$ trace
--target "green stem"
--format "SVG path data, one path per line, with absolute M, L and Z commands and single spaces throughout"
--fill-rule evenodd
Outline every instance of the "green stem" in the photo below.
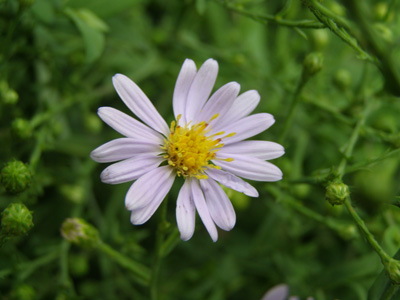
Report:
M 150 280 L 150 270 L 145 266 L 137 262 L 136 262 L 115 250 L 105 243 L 101 242 L 98 246 L 98 249 L 105 254 L 111 259 L 129 270 L 134 274 L 137 282 L 144 285 L 148 285 Z
M 278 143 L 283 144 L 284 141 L 290 128 L 291 124 L 293 120 L 295 108 L 296 108 L 299 101 L 301 92 L 305 85 L 308 81 L 309 77 L 305 76 L 303 76 L 304 72 L 303 72 L 302 76 L 301 76 L 295 91 L 293 95 L 291 103 L 288 114 L 285 120 L 284 127 Z
M 382 300 L 391 300 L 392 298 L 397 292 L 400 286 L 396 284 L 391 284 L 389 288 L 385 291 L 385 294 L 379 299 Z
M 376 65 L 379 67 L 380 63 L 378 59 L 368 53 L 364 50 L 358 45 L 358 41 L 347 32 L 343 27 L 339 27 L 330 17 L 326 15 L 316 6 L 312 0 L 302 0 L 303 4 L 314 14 L 317 19 L 334 33 L 341 39 L 355 50 L 358 52 L 360 58 Z
M 383 264 L 385 265 L 392 259 L 383 249 L 376 240 L 367 227 L 364 222 L 352 206 L 350 198 L 348 197 L 345 201 L 344 203 L 350 214 L 360 229 L 362 233 L 370 245 L 374 250 L 380 257 Z
M 361 128 L 364 126 L 367 117 L 369 113 L 370 107 L 370 102 L 366 101 L 364 110 L 361 115 L 359 119 L 345 148 L 343 154 L 344 156 L 341 161 L 337 169 L 337 173 L 338 179 L 341 179 L 344 175 L 347 164 L 348 159 L 351 157 L 356 143 L 359 137 Z
M 297 21 L 281 19 L 281 17 L 268 14 L 259 14 L 247 11 L 235 6 L 228 4 L 227 1 L 216 1 L 218 2 L 228 9 L 235 12 L 248 17 L 258 22 L 265 24 L 271 23 L 288 27 L 303 28 L 308 28 L 319 29 L 327 27 L 322 23 L 311 20 L 295 20 Z
M 314 220 L 326 226 L 332 230 L 336 231 L 339 235 L 343 235 L 348 227 L 348 225 L 339 223 L 334 219 L 329 218 L 331 217 L 324 216 L 318 213 L 303 205 L 301 202 L 287 194 L 283 194 L 282 191 L 275 187 L 269 187 L 268 190 L 274 197 L 282 201 L 298 212 L 309 218 Z
M 156 244 L 155 257 L 152 270 L 150 285 L 150 295 L 152 300 L 158 300 L 158 281 L 159 273 L 163 256 L 163 247 L 166 230 L 167 224 L 166 218 L 167 208 L 167 199 L 164 199 L 163 203 L 161 204 L 159 220 L 156 236 Z

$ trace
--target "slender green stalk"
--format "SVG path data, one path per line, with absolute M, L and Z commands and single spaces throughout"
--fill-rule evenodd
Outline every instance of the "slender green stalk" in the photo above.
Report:
M 291 196 L 285 193 L 285 194 L 280 190 L 276 187 L 270 186 L 268 190 L 274 197 L 280 200 L 298 212 L 309 218 L 326 226 L 332 230 L 336 231 L 339 235 L 346 236 L 352 235 L 351 230 L 348 225 L 336 222 L 336 220 L 326 216 L 324 216 L 316 212 L 305 206 L 299 201 Z
M 148 285 L 150 278 L 150 270 L 145 266 L 137 262 L 136 262 L 115 250 L 108 245 L 102 242 L 100 242 L 97 248 L 110 258 L 122 266 L 126 268 L 132 272 L 136 276 L 137 282 L 138 282 L 144 285 Z
M 348 159 L 350 158 L 353 152 L 356 143 L 359 137 L 360 131 L 361 129 L 364 125 L 370 109 L 370 102 L 366 100 L 364 112 L 362 112 L 349 140 L 344 150 L 343 154 L 344 156 L 339 165 L 337 169 L 337 175 L 340 180 L 344 175 L 347 164 Z
M 381 300 L 391 300 L 394 295 L 396 294 L 400 287 L 399 285 L 395 284 L 391 284 L 391 286 L 387 289 L 385 293 L 380 299 Z
M 382 262 L 386 262 L 390 260 L 391 258 L 383 249 L 379 244 L 374 237 L 370 232 L 365 223 L 358 214 L 352 206 L 351 203 L 350 198 L 347 198 L 345 202 L 344 203 L 350 214 L 360 229 L 362 233 L 368 242 L 375 251 L 380 257 L 382 261 Z
M 308 0 L 302 0 L 303 4 L 314 14 L 317 19 L 334 33 L 341 39 L 355 50 L 358 52 L 360 58 L 376 65 L 379 67 L 380 63 L 378 59 L 368 53 L 363 49 L 359 46 L 358 41 L 347 32 L 343 27 L 339 27 L 330 17 L 326 15 L 320 10 L 315 6 L 314 1 Z
M 286 138 L 288 132 L 291 126 L 293 120 L 295 109 L 296 108 L 299 101 L 301 92 L 308 80 L 308 76 L 306 80 L 304 76 L 301 76 L 296 88 L 296 89 L 293 95 L 288 114 L 285 120 L 284 126 L 283 130 L 279 139 L 279 143 L 282 144 Z
M 283 19 L 279 16 L 276 16 L 268 14 L 261 14 L 250 12 L 238 7 L 227 3 L 227 1 L 216 1 L 218 2 L 228 9 L 235 12 L 248 17 L 258 22 L 265 24 L 271 23 L 288 27 L 303 28 L 308 28 L 319 29 L 327 27 L 322 23 L 311 20 L 295 20 L 297 21 Z
M 150 295 L 152 300 L 158 300 L 158 278 L 163 256 L 163 247 L 165 236 L 167 224 L 166 218 L 167 208 L 167 199 L 165 199 L 161 205 L 159 220 L 156 236 L 156 244 L 155 257 L 152 270 L 150 284 Z

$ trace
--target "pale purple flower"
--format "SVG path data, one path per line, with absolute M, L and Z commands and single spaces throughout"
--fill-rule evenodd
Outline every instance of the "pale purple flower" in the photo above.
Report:
M 218 63 L 212 59 L 207 60 L 198 71 L 193 60 L 186 59 L 178 76 L 173 96 L 173 111 L 176 119 L 169 127 L 142 90 L 132 81 L 124 75 L 116 74 L 113 78 L 114 87 L 125 104 L 142 122 L 140 122 L 120 111 L 110 107 L 99 107 L 98 114 L 102 120 L 125 137 L 113 140 L 95 149 L 91 154 L 92 159 L 98 162 L 116 162 L 105 169 L 101 174 L 101 181 L 112 184 L 134 181 L 126 195 L 125 202 L 126 208 L 131 211 L 131 222 L 136 225 L 145 223 L 154 213 L 170 190 L 176 176 L 183 177 L 185 181 L 179 192 L 176 209 L 177 224 L 183 240 L 189 240 L 194 232 L 196 210 L 214 242 L 218 240 L 217 226 L 226 231 L 231 230 L 235 225 L 236 217 L 232 204 L 220 184 L 253 197 L 258 197 L 257 190 L 241 178 L 259 181 L 278 181 L 283 177 L 280 169 L 266 160 L 277 158 L 285 153 L 281 145 L 267 141 L 244 141 L 247 139 L 268 129 L 275 121 L 272 115 L 265 113 L 249 115 L 259 103 L 260 97 L 257 91 L 252 90 L 239 95 L 240 85 L 235 82 L 228 83 L 220 88 L 209 98 L 218 73 Z

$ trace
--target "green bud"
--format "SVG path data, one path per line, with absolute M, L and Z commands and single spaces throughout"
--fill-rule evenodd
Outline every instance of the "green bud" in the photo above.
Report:
M 3 100 L 5 104 L 8 104 L 13 105 L 17 103 L 19 97 L 16 91 L 9 89 L 3 96 Z
M 79 218 L 67 218 L 63 223 L 61 227 L 61 234 L 63 238 L 70 242 L 83 247 L 88 248 L 92 248 L 97 246 L 100 242 L 99 234 L 96 228 L 95 228 L 84 220 Z
M 332 205 L 339 205 L 343 204 L 343 203 L 349 195 L 349 189 L 347 185 L 341 182 L 330 182 L 326 188 L 325 199 Z
M 5 104 L 9 104 L 12 105 L 17 103 L 19 97 L 16 91 L 12 89 L 10 89 L 7 82 L 5 81 L 1 81 L 0 84 L 0 101 Z
M 13 132 L 19 137 L 23 139 L 25 139 L 31 137 L 32 133 L 32 130 L 30 122 L 28 120 L 21 118 L 16 118 L 12 123 L 11 127 L 12 127 Z
M 86 128 L 86 129 L 92 133 L 98 133 L 101 131 L 103 124 L 97 115 L 93 113 L 89 113 L 85 115 L 84 123 Z
M 70 201 L 74 203 L 79 204 L 83 203 L 85 195 L 85 191 L 83 187 L 79 185 L 73 185 L 65 184 L 60 187 L 60 191 L 62 195 Z
M 30 185 L 32 181 L 32 175 L 29 168 L 22 162 L 16 160 L 7 163 L 5 167 L 1 171 L 1 182 L 7 192 L 12 193 L 18 193 L 22 192 L 27 189 Z
M 313 52 L 306 56 L 306 57 L 303 62 L 303 77 L 307 78 L 312 76 L 319 72 L 322 69 L 323 65 L 323 56 L 321 53 L 317 52 Z
M 381 38 L 385 41 L 389 43 L 392 43 L 394 39 L 393 37 L 393 33 L 391 29 L 389 27 L 382 23 L 375 23 L 373 26 L 375 30 Z
M 386 15 L 388 11 L 388 4 L 383 2 L 379 2 L 375 4 L 373 10 L 374 17 L 379 20 L 383 20 Z
M 357 237 L 358 236 L 358 232 L 357 227 L 353 224 L 348 224 L 350 225 L 345 225 L 340 229 L 339 233 L 341 237 L 347 240 L 349 240 Z
M 329 44 L 330 38 L 330 33 L 328 29 L 322 29 L 318 30 L 315 30 L 311 31 L 311 36 L 314 47 L 318 50 L 322 50 L 323 49 Z
M 12 203 L 1 213 L 1 231 L 2 235 L 5 235 L 9 237 L 14 237 L 21 236 L 27 234 L 30 229 L 34 226 L 32 219 L 32 213 L 24 204 L 20 203 Z
M 339 89 L 343 91 L 347 89 L 351 86 L 352 80 L 351 73 L 347 70 L 343 69 L 339 69 L 335 74 L 333 80 L 333 82 L 338 88 Z
M 400 261 L 392 258 L 391 257 L 388 261 L 384 262 L 384 264 L 385 270 L 390 280 L 395 284 L 400 284 Z
M 11 295 L 11 299 L 14 300 L 32 300 L 36 299 L 36 293 L 32 286 L 25 284 L 23 284 L 16 287 L 16 288 L 12 290 Z

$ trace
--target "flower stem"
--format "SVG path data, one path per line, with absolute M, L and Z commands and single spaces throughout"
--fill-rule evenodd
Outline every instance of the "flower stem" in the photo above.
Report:
M 167 199 L 164 199 L 163 203 L 161 204 L 159 220 L 156 236 L 156 244 L 155 257 L 153 265 L 150 283 L 150 295 L 152 300 L 158 300 L 158 281 L 159 273 L 163 256 L 163 245 L 165 237 L 166 230 L 167 224 L 166 218 L 167 208 Z
M 98 249 L 108 256 L 110 258 L 122 266 L 126 268 L 132 272 L 136 277 L 136 281 L 144 285 L 148 285 L 150 278 L 150 270 L 145 266 L 137 262 L 136 262 L 115 250 L 108 245 L 101 241 L 98 245 Z
M 383 264 L 385 264 L 392 259 L 383 249 L 376 240 L 367 227 L 364 222 L 353 207 L 352 208 L 350 197 L 348 197 L 345 201 L 344 203 L 350 214 L 360 229 L 362 233 L 368 242 L 375 251 L 380 257 Z
M 283 26 L 298 28 L 308 28 L 319 29 L 327 27 L 322 23 L 311 20 L 288 20 L 282 19 L 279 15 L 275 16 L 270 14 L 259 14 L 247 11 L 239 7 L 230 4 L 226 1 L 216 0 L 218 2 L 228 9 L 235 12 L 248 17 L 258 22 L 265 24 L 271 23 Z
M 317 2 L 310 0 L 302 0 L 303 4 L 312 12 L 319 21 L 327 27 L 335 34 L 346 43 L 358 52 L 360 58 L 376 65 L 379 67 L 380 63 L 376 57 L 371 55 L 364 50 L 359 46 L 358 41 L 347 32 L 344 28 L 340 26 L 331 18 L 333 14 L 327 15 L 323 13 L 326 13 L 326 9 L 322 11 L 320 4 L 318 7 L 314 4 Z
M 351 157 L 356 143 L 359 137 L 360 131 L 363 126 L 364 126 L 365 122 L 370 110 L 371 104 L 370 106 L 370 101 L 366 101 L 364 110 L 361 114 L 358 121 L 344 150 L 343 154 L 344 156 L 341 161 L 337 169 L 337 175 L 340 180 L 344 175 L 347 164 L 348 159 Z
M 293 95 L 291 103 L 288 114 L 285 120 L 284 127 L 278 143 L 283 144 L 284 141 L 290 128 L 291 124 L 293 120 L 295 108 L 296 108 L 299 101 L 301 92 L 307 82 L 309 78 L 302 75 L 299 81 L 295 91 Z

